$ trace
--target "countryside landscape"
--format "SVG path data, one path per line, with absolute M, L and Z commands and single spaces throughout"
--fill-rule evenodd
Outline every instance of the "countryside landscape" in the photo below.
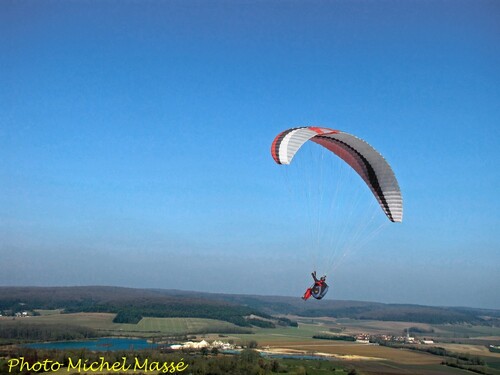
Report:
M 297 298 L 184 292 L 173 290 L 151 290 L 109 287 L 58 287 L 54 288 L 2 287 L 0 291 L 0 348 L 2 373 L 8 373 L 7 358 L 22 355 L 26 358 L 45 356 L 59 359 L 62 354 L 50 349 L 29 349 L 29 343 L 93 340 L 103 337 L 128 338 L 144 338 L 154 347 L 138 350 L 132 346 L 127 349 L 129 353 L 148 352 L 150 356 L 182 357 L 190 366 L 185 373 L 226 373 L 213 364 L 212 372 L 203 372 L 203 366 L 226 357 L 244 357 L 245 350 L 259 353 L 244 369 L 234 370 L 249 374 L 298 373 L 316 374 L 341 373 L 378 374 L 438 374 L 465 373 L 500 374 L 500 311 L 496 310 L 399 305 L 349 301 L 327 301 L 321 308 L 312 310 Z M 181 344 L 207 342 L 206 346 L 199 347 Z M 99 357 L 98 351 L 89 351 L 88 357 Z M 100 355 L 111 356 L 104 346 Z M 67 368 L 63 367 L 56 373 L 67 373 Z M 82 356 L 82 348 L 72 354 Z M 13 369 L 10 373 L 30 373 Z M 120 359 L 122 352 L 113 355 Z
M 466 374 L 500 375 L 500 150 L 500 0 L 0 0 L 0 375 L 281 375 L 429 375 Z

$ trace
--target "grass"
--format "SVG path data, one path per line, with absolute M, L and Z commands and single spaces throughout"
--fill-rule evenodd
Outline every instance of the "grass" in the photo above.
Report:
M 52 324 L 73 325 L 77 325 L 92 328 L 97 330 L 104 329 L 112 329 L 114 324 L 112 321 L 115 315 L 116 314 L 102 313 L 78 313 L 74 314 L 47 314 L 39 316 L 33 316 L 22 318 L 16 318 L 15 320 L 16 324 Z M 13 322 L 12 318 L 0 319 L 0 324 L 7 322 Z
M 50 315 L 54 315 L 61 314 L 63 310 L 62 309 L 48 310 L 39 309 L 35 309 L 34 311 L 42 316 Z
M 132 332 L 137 332 L 160 333 L 168 335 L 177 335 L 201 333 L 216 332 L 224 332 L 238 330 L 240 328 L 233 324 L 228 322 L 218 320 L 197 318 L 143 318 L 137 325 L 127 324 L 119 324 L 121 330 Z
M 16 324 L 44 324 L 67 325 L 77 325 L 94 329 L 112 335 L 131 335 L 139 337 L 148 337 L 162 335 L 176 335 L 195 334 L 213 332 L 233 332 L 242 329 L 234 324 L 228 322 L 210 319 L 194 318 L 144 318 L 137 324 L 121 324 L 113 323 L 114 314 L 108 313 L 76 313 L 74 314 L 47 314 L 24 318 L 19 318 L 15 320 Z M 12 319 L 4 319 L 5 324 L 12 324 Z M 0 319 L 0 325 L 3 323 Z
M 323 325 L 315 324 L 299 324 L 299 327 L 278 327 L 273 329 L 257 328 L 253 328 L 254 334 L 235 334 L 230 336 L 240 339 L 243 342 L 250 340 L 255 340 L 262 345 L 271 345 L 276 342 L 280 342 L 285 341 L 289 342 L 300 341 L 307 339 L 313 340 L 312 336 L 329 329 Z
M 437 325 L 433 326 L 435 330 L 435 336 L 453 338 L 469 337 L 492 336 L 500 336 L 500 327 L 479 326 L 465 325 L 456 325 Z

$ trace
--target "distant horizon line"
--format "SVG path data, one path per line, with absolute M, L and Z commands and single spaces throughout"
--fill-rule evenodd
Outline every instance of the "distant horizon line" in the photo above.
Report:
M 57 288 L 61 289 L 66 288 L 107 288 L 126 289 L 137 290 L 160 291 L 180 292 L 184 293 L 203 294 L 233 296 L 252 296 L 272 298 L 276 298 L 300 299 L 300 297 L 281 295 L 268 295 L 252 293 L 236 293 L 214 292 L 187 290 L 172 288 L 150 287 L 136 287 L 112 285 L 65 285 L 63 286 L 47 285 L 42 286 L 38 285 L 0 285 L 0 289 L 15 288 Z M 481 307 L 461 306 L 429 305 L 414 303 L 401 303 L 385 302 L 361 300 L 341 299 L 326 299 L 325 302 L 332 302 L 336 301 L 343 302 L 351 302 L 366 303 L 386 305 L 409 306 L 444 308 L 467 309 L 481 310 L 500 311 L 500 308 L 489 308 Z

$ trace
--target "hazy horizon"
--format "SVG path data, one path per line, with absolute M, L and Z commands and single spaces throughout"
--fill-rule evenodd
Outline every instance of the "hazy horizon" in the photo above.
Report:
M 87 288 L 85 287 L 94 288 L 118 288 L 155 291 L 178 292 L 183 292 L 199 294 L 227 295 L 238 296 L 252 296 L 267 297 L 290 298 L 295 299 L 297 295 L 273 295 L 253 293 L 228 293 L 212 291 L 187 290 L 181 289 L 173 289 L 157 287 L 145 288 L 132 287 L 113 285 L 45 285 L 0 285 L 0 287 L 11 288 Z M 338 301 L 343 302 L 356 302 L 393 305 L 401 305 L 406 306 L 406 305 L 430 307 L 457 308 L 488 310 L 500 311 L 500 309 L 494 308 L 487 308 L 471 306 L 421 304 L 413 303 L 397 303 L 368 300 L 338 299 L 329 299 L 330 302 Z M 320 306 L 314 304 L 321 304 L 321 302 L 312 300 L 313 305 L 309 307 Z M 304 302 L 304 304 L 310 303 L 312 302 Z M 297 301 L 301 302 L 298 298 Z

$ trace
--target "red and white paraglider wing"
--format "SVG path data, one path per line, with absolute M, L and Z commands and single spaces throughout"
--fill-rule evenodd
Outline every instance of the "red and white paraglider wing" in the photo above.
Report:
M 277 164 L 290 164 L 295 154 L 303 144 L 312 138 L 320 134 L 326 134 L 338 131 L 326 128 L 312 127 L 301 127 L 299 128 L 295 128 L 289 129 L 279 134 L 274 140 L 271 147 L 271 153 Z
M 394 222 L 402 222 L 403 210 L 401 191 L 392 169 L 382 155 L 366 142 L 352 135 L 337 130 L 315 127 L 301 127 L 287 130 L 279 134 L 273 142 L 271 149 L 272 156 L 278 164 L 289 164 L 300 147 L 309 140 L 319 144 L 336 154 L 354 169 L 366 183 L 379 203 L 382 209 L 389 219 Z

